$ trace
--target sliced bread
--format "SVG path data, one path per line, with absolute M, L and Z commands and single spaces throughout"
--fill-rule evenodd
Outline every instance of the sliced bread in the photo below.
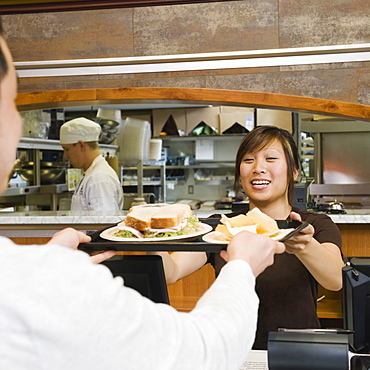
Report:
M 127 215 L 125 221 L 126 226 L 132 227 L 143 232 L 149 228 L 156 229 L 163 229 L 177 227 L 184 219 L 188 218 L 193 214 L 189 205 L 178 203 L 159 206 L 147 206 L 133 207 Z

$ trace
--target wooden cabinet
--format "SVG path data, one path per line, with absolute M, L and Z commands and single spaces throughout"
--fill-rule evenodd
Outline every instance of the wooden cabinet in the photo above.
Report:
M 172 305 L 180 310 L 189 311 L 194 307 L 197 300 L 210 286 L 214 280 L 214 270 L 209 264 L 195 273 L 183 279 L 168 287 Z M 338 224 L 343 240 L 343 253 L 344 257 L 365 257 L 370 256 L 370 224 Z M 319 297 L 326 296 L 318 301 L 318 315 L 320 319 L 330 320 L 340 327 L 343 316 L 342 311 L 342 291 L 335 292 L 319 287 Z
M 202 295 L 211 285 L 215 279 L 215 275 L 213 267 L 209 265 L 205 265 L 198 271 L 168 287 L 170 301 L 172 306 L 181 311 L 189 311 L 193 309 L 197 301 Z M 343 253 L 344 257 L 362 257 L 370 256 L 370 224 L 338 224 L 343 240 Z M 334 292 L 326 290 L 320 287 L 319 292 L 319 297 L 326 296 L 318 302 L 318 314 L 319 318 L 333 320 L 337 326 L 341 326 L 342 312 L 342 291 Z M 49 238 L 15 237 L 13 241 L 20 244 L 39 244 L 48 242 Z M 130 252 L 121 252 L 126 253 L 130 254 Z
M 191 311 L 200 297 L 212 284 L 215 279 L 215 275 L 213 267 L 209 265 L 205 265 L 201 269 L 187 277 L 178 281 L 174 284 L 168 286 L 168 289 L 171 305 L 181 311 Z M 366 257 L 370 256 L 370 224 L 338 224 L 343 240 L 343 253 L 344 257 Z M 326 296 L 318 302 L 318 316 L 322 319 L 338 320 L 338 325 L 341 325 L 340 321 L 343 317 L 342 312 L 342 291 L 334 292 L 326 290 L 320 287 L 319 292 L 319 297 Z M 16 243 L 23 244 L 40 244 L 48 242 L 49 238 L 16 237 L 11 239 Z M 131 253 L 129 252 L 120 252 L 123 253 Z

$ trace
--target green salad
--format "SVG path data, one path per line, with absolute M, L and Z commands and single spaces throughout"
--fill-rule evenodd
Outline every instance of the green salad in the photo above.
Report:
M 163 232 L 155 233 L 157 232 L 146 231 L 142 233 L 144 238 L 156 238 L 169 237 L 187 235 L 196 232 L 199 224 L 199 221 L 196 215 L 191 216 L 193 217 L 188 218 L 185 227 L 178 231 L 174 232 Z M 114 235 L 118 237 L 127 238 L 139 238 L 128 230 L 119 230 L 121 231 L 117 231 Z

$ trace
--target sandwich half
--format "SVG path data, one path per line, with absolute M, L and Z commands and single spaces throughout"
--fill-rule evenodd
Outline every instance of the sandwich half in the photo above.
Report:
M 117 225 L 120 231 L 116 233 L 116 236 L 128 237 L 157 237 L 185 235 L 197 230 L 199 222 L 188 204 L 176 203 L 175 204 L 155 205 L 149 205 L 134 207 L 130 209 L 124 221 Z

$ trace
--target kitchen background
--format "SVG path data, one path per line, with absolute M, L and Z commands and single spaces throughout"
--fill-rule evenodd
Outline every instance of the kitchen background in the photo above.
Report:
M 314 47 L 340 45 L 367 44 L 370 39 L 368 23 L 370 4 L 362 1 L 345 0 L 328 4 L 321 1 L 270 0 L 266 1 L 245 0 L 165 6 L 61 12 L 3 15 L 3 20 L 6 36 L 16 62 L 124 57 L 138 57 L 195 53 Z M 118 87 L 187 87 L 242 90 L 322 98 L 370 105 L 370 61 L 244 68 L 205 70 L 121 74 L 27 77 L 20 77 L 18 91 L 24 93 L 42 91 Z M 227 198 L 232 187 L 232 162 L 241 137 L 234 135 L 207 140 L 199 144 L 199 140 L 177 138 L 164 141 L 167 157 L 176 157 L 171 164 L 179 167 L 188 165 L 202 145 L 213 151 L 213 158 L 200 161 L 204 168 L 174 168 L 176 181 L 166 187 L 166 198 L 171 201 L 181 198 L 211 200 Z M 223 107 L 179 108 L 173 110 L 153 109 L 141 109 L 122 110 L 122 117 L 133 117 L 150 121 L 153 137 L 159 134 L 158 129 L 172 114 L 180 130 L 186 134 L 206 117 L 206 123 L 222 132 L 222 115 L 244 113 L 237 109 L 226 112 Z M 313 155 L 311 135 L 298 137 L 301 142 L 304 170 L 316 180 L 332 182 L 323 174 L 322 157 L 316 166 L 309 164 Z M 337 158 L 332 154 L 338 142 L 343 148 L 343 141 L 339 136 L 322 135 L 322 127 L 314 130 L 311 125 L 307 131 L 312 133 L 318 143 L 331 141 L 330 145 L 318 149 L 329 158 Z M 356 144 L 366 136 L 359 134 L 352 140 L 343 140 L 351 148 L 365 148 L 354 159 L 367 158 L 366 146 Z M 370 124 L 361 125 L 345 122 L 339 132 L 368 132 Z M 368 205 L 368 194 L 360 194 L 360 198 L 352 199 L 350 204 Z M 268 123 L 267 118 L 256 120 L 258 110 L 253 110 L 253 122 Z M 344 192 L 337 189 L 335 194 L 330 194 L 329 200 L 336 198 Z M 355 182 L 369 183 L 362 170 L 362 177 Z M 289 116 L 285 123 L 291 126 L 291 112 L 285 112 Z M 62 110 L 61 114 L 72 116 L 73 112 Z M 343 178 L 332 180 L 343 185 Z M 303 117 L 303 127 L 305 120 L 311 121 L 313 117 Z M 146 188 L 144 192 L 150 193 L 155 190 Z M 249 125 L 247 118 L 241 125 Z M 125 177 L 132 175 L 132 173 L 120 174 Z M 211 168 L 211 161 L 218 168 Z M 208 120 L 210 115 L 214 116 L 213 121 Z M 53 109 L 49 114 L 58 114 Z M 359 168 L 367 164 L 360 162 Z M 315 190 L 320 195 L 320 187 Z

